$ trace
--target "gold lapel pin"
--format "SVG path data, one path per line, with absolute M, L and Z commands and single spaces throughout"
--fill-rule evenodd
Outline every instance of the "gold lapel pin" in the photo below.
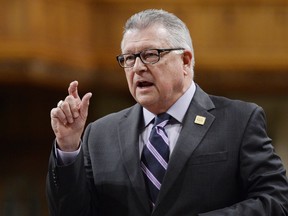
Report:
M 206 120 L 206 117 L 197 115 L 195 119 L 194 123 L 200 125 L 204 125 Z

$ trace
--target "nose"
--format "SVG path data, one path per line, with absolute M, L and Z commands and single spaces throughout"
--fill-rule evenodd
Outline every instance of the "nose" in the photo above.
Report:
M 146 63 L 145 65 L 140 58 L 141 57 L 136 57 L 134 66 L 133 67 L 134 72 L 138 73 L 141 72 L 146 71 L 147 69 Z

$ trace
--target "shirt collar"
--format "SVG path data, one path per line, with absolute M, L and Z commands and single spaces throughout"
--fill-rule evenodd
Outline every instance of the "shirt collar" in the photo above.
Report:
M 183 120 L 186 112 L 192 99 L 194 95 L 196 90 L 196 86 L 194 82 L 193 80 L 191 85 L 185 93 L 168 109 L 167 113 L 170 115 L 179 122 L 182 123 Z M 154 114 L 143 107 L 143 112 L 145 127 L 155 118 L 155 114 Z

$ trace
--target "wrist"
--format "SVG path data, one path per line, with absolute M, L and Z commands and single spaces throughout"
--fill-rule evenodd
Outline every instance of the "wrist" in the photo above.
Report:
M 56 148 L 57 148 L 62 151 L 65 152 L 74 152 L 78 150 L 80 146 L 80 141 L 76 142 L 78 143 L 70 144 L 72 143 L 68 144 L 63 144 L 60 140 L 60 143 L 57 139 L 56 141 Z

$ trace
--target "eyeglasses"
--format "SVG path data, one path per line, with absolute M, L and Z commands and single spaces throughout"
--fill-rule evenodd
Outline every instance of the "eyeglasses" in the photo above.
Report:
M 120 66 L 124 68 L 130 68 L 134 66 L 136 61 L 136 59 L 138 56 L 141 60 L 143 64 L 153 64 L 157 63 L 160 59 L 161 55 L 161 53 L 165 52 L 169 52 L 179 50 L 184 50 L 184 48 L 172 48 L 168 49 L 151 49 L 145 50 L 135 54 L 130 53 L 118 55 L 116 58 Z

